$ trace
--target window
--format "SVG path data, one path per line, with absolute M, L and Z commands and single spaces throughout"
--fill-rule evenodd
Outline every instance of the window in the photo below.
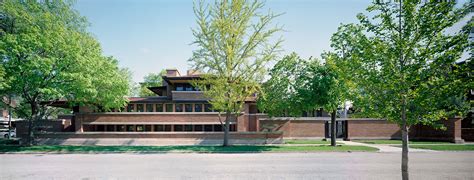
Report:
M 202 104 L 194 104 L 194 111 L 197 112 L 202 112 Z
M 188 84 L 187 86 L 186 84 L 185 91 L 193 91 L 193 87 L 192 86 Z
M 144 105 L 142 104 L 138 104 L 136 105 L 137 109 L 137 112 L 144 112 Z
M 204 131 L 207 132 L 212 132 L 213 130 L 213 125 L 204 125 Z
M 164 126 L 162 125 L 155 125 L 154 131 L 164 131 Z
M 97 130 L 98 131 L 105 131 L 105 129 L 104 125 L 98 125 L 96 126 Z
M 194 131 L 203 131 L 203 125 L 194 125 Z
M 163 104 L 156 104 L 156 112 L 163 112 Z
M 107 129 L 106 127 L 107 131 L 109 131 L 111 132 L 115 131 L 115 125 L 107 125 Z
M 128 132 L 132 132 L 136 130 L 135 129 L 133 125 L 127 125 L 127 130 Z
M 183 112 L 183 104 L 175 104 L 175 112 Z
M 127 112 L 134 112 L 134 104 L 128 104 L 127 108 Z
M 205 112 L 212 112 L 212 105 L 210 104 L 204 104 L 204 108 Z
M 152 126 L 150 125 L 145 125 L 145 131 L 147 132 L 151 132 L 152 128 Z
M 153 104 L 146 104 L 146 112 L 153 112 L 154 111 L 153 108 Z
M 144 126 L 142 125 L 137 125 L 136 127 L 136 131 L 139 132 L 143 132 L 144 130 Z
M 166 112 L 173 112 L 173 104 L 166 104 Z
M 121 132 L 125 132 L 126 130 L 126 126 L 124 125 L 118 125 L 117 130 Z
M 164 131 L 171 131 L 171 125 L 164 125 Z
M 176 87 L 176 91 L 184 91 L 184 85 L 182 84 L 177 84 Z
M 184 131 L 188 131 L 189 132 L 193 131 L 193 125 L 185 125 L 184 127 Z
M 236 131 L 236 125 L 234 124 L 230 124 L 230 128 L 229 131 Z
M 192 109 L 192 104 L 185 104 L 185 112 L 192 112 L 193 108 Z
M 220 125 L 214 125 L 214 130 L 215 132 L 219 132 L 223 131 L 222 125 L 218 124 Z
M 174 125 L 174 131 L 183 131 L 183 125 Z

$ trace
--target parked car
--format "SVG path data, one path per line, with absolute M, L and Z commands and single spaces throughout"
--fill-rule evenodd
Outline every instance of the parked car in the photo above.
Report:
M 0 137 L 7 138 L 8 138 L 8 129 L 0 129 Z M 10 137 L 16 137 L 16 131 L 17 130 L 13 129 L 11 131 Z

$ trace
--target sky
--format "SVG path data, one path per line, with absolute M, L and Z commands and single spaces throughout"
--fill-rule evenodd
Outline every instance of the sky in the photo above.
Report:
M 119 65 L 130 69 L 133 73 L 133 81 L 142 82 L 144 76 L 150 73 L 157 73 L 166 68 L 176 68 L 183 74 L 191 67 L 188 61 L 196 47 L 190 44 L 195 40 L 190 29 L 196 26 L 192 0 L 77 0 L 75 7 L 81 15 L 85 16 L 90 23 L 89 31 L 98 39 L 102 46 L 105 55 L 113 56 L 119 60 Z M 275 24 L 282 25 L 285 31 L 278 34 L 276 38 L 282 36 L 284 40 L 282 56 L 296 51 L 302 58 L 319 57 L 322 52 L 330 50 L 330 36 L 336 32 L 338 25 L 357 22 L 356 15 L 364 10 L 373 0 L 267 0 L 264 10 L 270 10 L 276 13 L 285 13 L 274 20 Z

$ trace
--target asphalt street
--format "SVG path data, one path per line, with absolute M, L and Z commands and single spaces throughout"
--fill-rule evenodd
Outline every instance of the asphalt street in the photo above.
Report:
M 400 170 L 400 161 L 401 155 L 397 153 L 377 153 L 373 152 L 335 153 L 325 152 L 321 153 L 273 153 L 239 154 L 180 154 L 176 153 L 160 154 L 0 154 L 0 179 L 118 179 L 263 179 L 378 179 L 401 179 Z M 410 172 L 411 179 L 474 179 L 474 152 L 412 152 L 410 156 Z

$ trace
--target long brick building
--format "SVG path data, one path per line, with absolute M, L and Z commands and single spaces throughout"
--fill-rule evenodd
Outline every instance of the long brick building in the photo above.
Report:
M 58 120 L 38 122 L 36 126 L 37 134 L 40 143 L 59 144 L 172 144 L 210 144 L 222 142 L 223 130 L 217 112 L 213 112 L 212 108 L 207 99 L 202 92 L 192 86 L 191 81 L 199 78 L 199 74 L 193 71 L 189 71 L 184 76 L 176 69 L 168 69 L 163 78 L 162 86 L 148 88 L 157 95 L 152 97 L 135 97 L 129 98 L 129 103 L 126 107 L 108 112 L 101 112 L 97 109 L 80 106 L 73 107 L 73 115 L 61 115 Z M 231 143 L 280 143 L 287 138 L 321 139 L 329 137 L 329 115 L 321 110 L 307 112 L 301 118 L 285 117 L 270 118 L 259 112 L 256 105 L 255 98 L 250 98 L 245 102 L 241 116 L 230 122 Z M 352 139 L 400 139 L 400 132 L 398 126 L 382 119 L 362 118 L 338 118 L 337 125 L 337 138 Z M 413 127 L 410 134 L 412 139 L 421 139 L 442 140 L 456 142 L 463 142 L 461 127 L 461 119 L 455 118 L 443 122 L 449 130 L 443 131 L 438 131 L 428 127 L 420 126 Z M 19 135 L 25 135 L 26 131 L 25 126 L 20 121 L 17 125 Z M 67 102 L 58 101 L 52 105 L 59 107 L 68 107 Z

